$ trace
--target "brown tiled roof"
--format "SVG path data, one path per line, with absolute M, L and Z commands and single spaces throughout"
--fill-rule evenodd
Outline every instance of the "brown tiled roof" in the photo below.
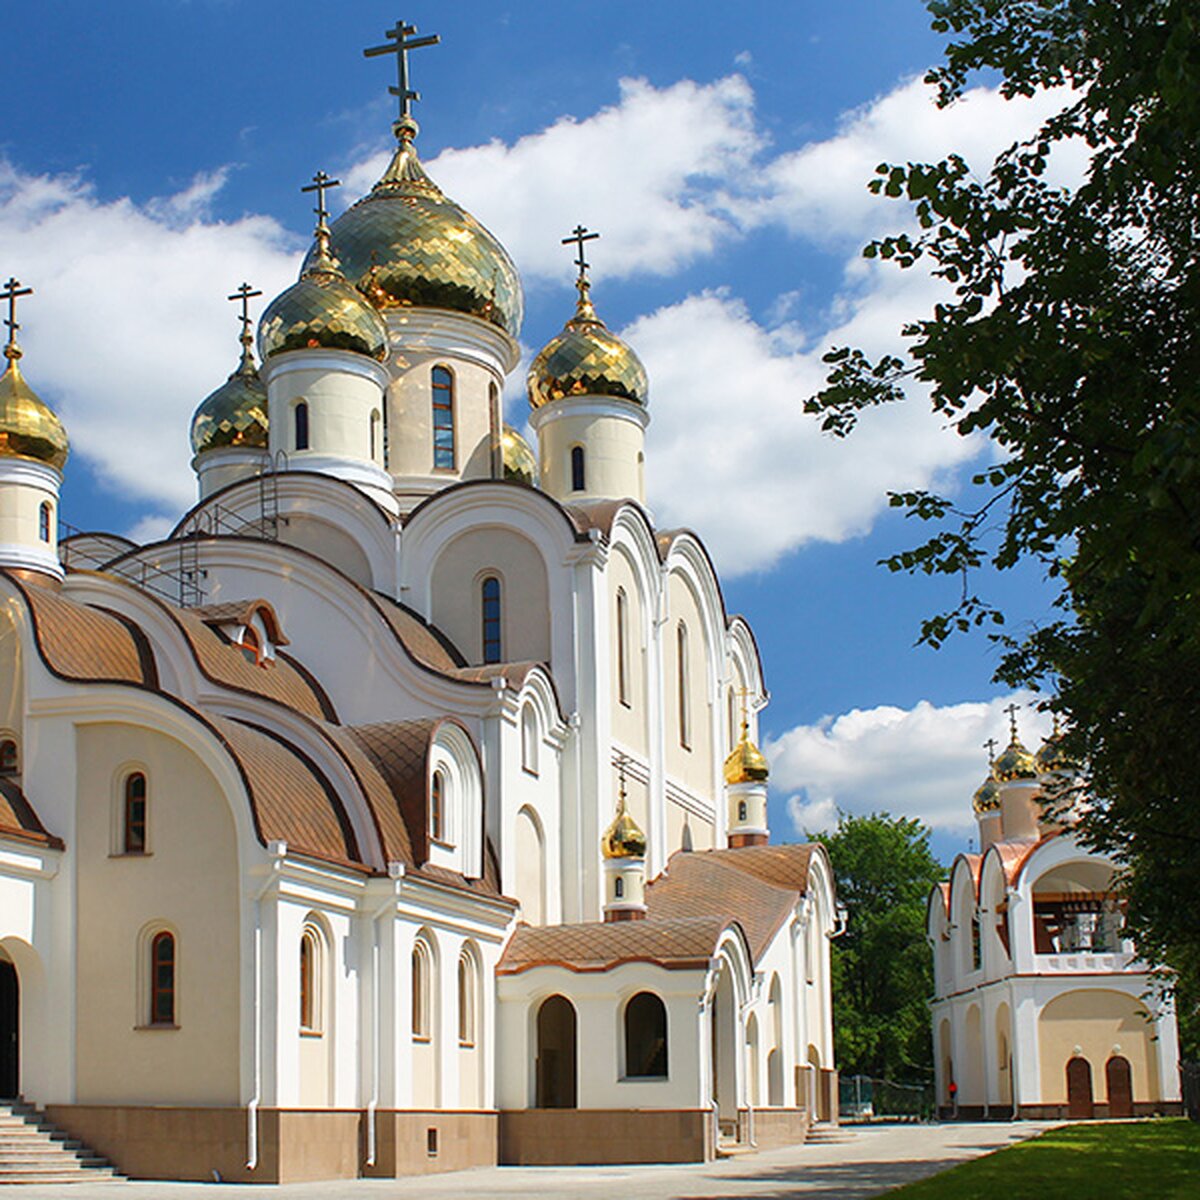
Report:
M 369 593 L 383 617 L 403 647 L 417 662 L 431 670 L 443 674 L 453 674 L 457 669 L 466 666 L 466 660 L 445 636 L 407 607 L 380 593 Z
M 362 861 L 351 824 L 331 784 L 309 758 L 262 729 L 209 713 L 208 718 L 227 742 L 243 770 L 250 792 L 257 827 L 264 844 L 283 839 L 293 851 L 341 864 L 358 864 Z
M 756 846 L 701 852 L 707 858 L 735 868 L 773 885 L 802 893 L 807 890 L 809 862 L 817 846 L 812 843 Z
M 256 614 L 260 614 L 269 637 L 276 647 L 289 644 L 272 605 L 264 599 L 259 598 L 250 600 L 225 602 L 217 604 L 197 606 L 190 609 L 208 625 L 234 624 L 248 625 Z
M 145 639 L 131 622 L 105 611 L 70 600 L 57 591 L 18 580 L 10 574 L 10 578 L 21 592 L 30 610 L 39 649 L 46 664 L 54 674 L 69 680 L 119 682 L 155 686 L 157 681 L 152 657 Z
M 744 852 L 745 851 L 678 852 L 671 857 L 666 872 L 647 886 L 646 899 L 649 921 L 672 920 L 704 914 L 725 919 L 736 917 L 746 936 L 752 959 L 756 961 L 796 906 L 798 888 L 770 883 L 752 872 L 740 869 L 725 859 Z
M 470 682 L 488 682 L 496 678 L 503 678 L 510 687 L 516 690 L 520 689 L 529 673 L 534 667 L 546 665 L 533 661 L 498 663 L 456 669 L 453 674 L 456 678 Z
M 0 835 L 39 843 L 61 850 L 64 845 L 61 839 L 48 833 L 15 780 L 0 776 Z
M 625 962 L 650 962 L 672 969 L 704 969 L 714 953 L 719 936 L 731 922 L 718 917 L 695 916 L 674 920 L 639 920 L 539 927 L 519 925 L 497 967 L 497 974 L 516 974 L 538 966 L 555 965 L 577 972 L 605 971 Z
M 329 699 L 310 674 L 302 669 L 288 655 L 278 655 L 273 666 L 258 666 L 250 663 L 241 651 L 207 624 L 198 611 L 163 605 L 164 610 L 177 622 L 191 648 L 201 672 L 213 682 L 232 689 L 273 700 L 308 716 L 336 721 L 336 714 Z
M 391 722 L 352 727 L 348 731 L 372 760 L 388 787 L 407 833 L 410 855 L 405 861 L 420 864 L 428 859 L 427 798 L 429 774 L 428 760 L 434 730 L 437 722 L 430 718 L 405 722 Z

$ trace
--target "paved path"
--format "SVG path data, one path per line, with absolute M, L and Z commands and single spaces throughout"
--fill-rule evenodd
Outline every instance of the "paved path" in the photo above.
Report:
M 728 1196 L 774 1200 L 797 1197 L 807 1200 L 854 1200 L 871 1196 L 1037 1134 L 1056 1123 L 1023 1121 L 1008 1123 L 870 1126 L 857 1129 L 846 1140 L 797 1146 L 700 1165 L 676 1166 L 493 1168 L 391 1181 L 369 1180 L 265 1186 L 143 1182 L 99 1182 L 62 1186 L 22 1185 L 0 1186 L 6 1200 L 158 1200 L 430 1200 L 467 1197 L 476 1200 L 536 1197 L 540 1200 L 610 1200 L 719 1200 Z

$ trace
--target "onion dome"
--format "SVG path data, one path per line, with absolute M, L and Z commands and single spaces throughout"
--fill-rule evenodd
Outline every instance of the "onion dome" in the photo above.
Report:
M 1035 757 L 1035 761 L 1038 772 L 1044 774 L 1059 772 L 1069 772 L 1075 770 L 1078 764 L 1068 757 L 1062 745 L 1062 733 L 1059 726 L 1059 718 L 1055 713 L 1053 731 L 1039 749 Z
M 601 841 L 602 854 L 605 859 L 640 858 L 644 857 L 646 850 L 646 839 L 645 835 L 627 811 L 623 788 L 619 797 L 615 818 L 603 835 Z
M 534 452 L 524 437 L 512 426 L 504 423 L 501 438 L 503 473 L 504 479 L 532 486 L 537 476 L 537 460 Z
M 333 222 L 332 235 L 345 276 L 364 290 L 380 309 L 407 306 L 447 309 L 481 318 L 517 338 L 523 318 L 523 296 L 517 269 L 499 241 L 463 208 L 447 197 L 425 172 L 413 143 L 419 127 L 408 115 L 394 125 L 399 143 L 389 166 L 372 190 Z M 306 267 L 314 261 L 315 249 L 309 256 Z
M 766 759 L 750 739 L 748 723 L 743 719 L 741 735 L 738 742 L 724 762 L 724 775 L 726 783 L 732 785 L 753 782 L 765 782 L 769 774 L 769 767 Z
M 1010 743 L 997 759 L 993 768 L 994 777 L 1000 782 L 1011 782 L 1017 780 L 1035 779 L 1038 774 L 1038 768 L 1033 755 L 1019 740 L 1014 730 Z
M 591 302 L 589 281 L 582 274 L 577 281 L 579 295 L 575 315 L 565 325 L 563 331 L 545 346 L 532 363 L 527 378 L 529 401 L 533 409 L 570 395 L 595 395 L 619 397 L 643 405 L 647 404 L 648 380 L 644 366 L 633 349 L 609 330 L 598 316 Z
M 191 445 L 195 454 L 226 447 L 266 449 L 268 442 L 268 406 L 266 389 L 256 369 L 251 350 L 251 337 L 246 327 L 241 338 L 242 352 L 240 363 L 224 384 L 217 388 L 201 403 L 193 417 L 191 429 Z
M 972 804 L 975 814 L 983 814 L 999 810 L 1001 802 L 1000 789 L 994 773 L 990 773 L 974 794 Z
M 3 350 L 9 365 L 0 379 L 0 456 L 36 460 L 61 471 L 65 465 L 69 451 L 69 442 L 63 425 L 53 410 L 40 399 L 25 380 L 18 365 L 23 353 L 14 338 L 10 340 Z
M 385 357 L 387 349 L 387 331 L 377 311 L 361 292 L 348 282 L 330 248 L 330 232 L 322 214 L 316 231 L 313 248 L 306 259 L 298 282 L 284 291 L 268 306 L 259 323 L 257 348 L 264 362 L 273 355 L 292 350 L 320 348 L 350 351 L 378 360 Z

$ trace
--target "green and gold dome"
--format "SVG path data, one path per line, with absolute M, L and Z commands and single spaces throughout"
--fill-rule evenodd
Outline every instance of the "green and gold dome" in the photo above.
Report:
M 501 447 L 503 479 L 533 486 L 538 474 L 538 468 L 536 455 L 526 439 L 513 427 L 505 423 L 501 436 Z
M 993 769 L 994 776 L 1000 783 L 1036 779 L 1039 772 L 1034 755 L 1020 742 L 1014 730 L 1010 743 L 996 760 Z
M 987 777 L 973 795 L 972 807 L 976 814 L 982 814 L 996 811 L 1000 808 L 1001 802 L 1000 788 L 994 773 L 990 771 Z
M 65 465 L 69 452 L 69 442 L 63 425 L 52 409 L 40 399 L 26 381 L 19 367 L 22 351 L 13 339 L 3 349 L 8 365 L 0 380 L 0 457 L 18 458 L 38 461 L 61 471 Z
M 387 351 L 387 331 L 376 309 L 347 279 L 330 248 L 330 232 L 322 217 L 316 232 L 313 248 L 306 259 L 298 282 L 281 293 L 265 310 L 258 327 L 258 350 L 264 362 L 274 355 L 293 350 L 322 348 L 354 352 L 376 360 L 384 359 Z
M 601 841 L 601 848 L 604 859 L 641 858 L 645 856 L 646 848 L 646 836 L 627 811 L 623 790 L 619 799 L 615 818 L 603 835 Z
M 268 443 L 268 410 L 267 393 L 256 368 L 251 351 L 251 338 L 246 332 L 241 339 L 243 349 L 239 365 L 223 384 L 212 392 L 198 407 L 193 417 L 191 429 L 191 443 L 194 454 L 225 448 L 247 448 L 266 450 Z
M 553 401 L 574 395 L 613 396 L 646 405 L 648 396 L 648 380 L 644 366 L 633 349 L 609 330 L 598 316 L 591 302 L 589 281 L 582 274 L 577 283 L 579 294 L 575 315 L 566 323 L 563 330 L 542 349 L 531 365 L 527 379 L 530 406 L 535 409 Z
M 411 117 L 404 117 L 395 126 L 399 144 L 388 167 L 373 189 L 332 223 L 332 239 L 344 276 L 368 295 L 378 308 L 419 307 L 451 310 L 482 318 L 517 339 L 523 318 L 523 295 L 517 269 L 499 241 L 465 209 L 447 197 L 425 172 L 413 143 L 419 127 Z M 315 248 L 306 262 L 306 268 L 314 261 Z

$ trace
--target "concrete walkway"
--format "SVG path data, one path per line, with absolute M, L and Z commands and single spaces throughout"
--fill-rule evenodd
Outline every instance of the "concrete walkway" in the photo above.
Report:
M 849 1200 L 872 1196 L 1038 1134 L 1058 1123 L 1023 1121 L 1008 1123 L 867 1126 L 838 1135 L 838 1139 L 690 1166 L 493 1168 L 391 1181 L 369 1180 L 267 1186 L 145 1182 L 101 1182 L 51 1186 L 25 1185 L 0 1186 L 0 1193 L 24 1200 L 382 1200 L 444 1200 L 448 1198 L 536 1198 L 540 1200 L 602 1200 L 718 1200 L 729 1196 L 780 1200 L 791 1197 Z

